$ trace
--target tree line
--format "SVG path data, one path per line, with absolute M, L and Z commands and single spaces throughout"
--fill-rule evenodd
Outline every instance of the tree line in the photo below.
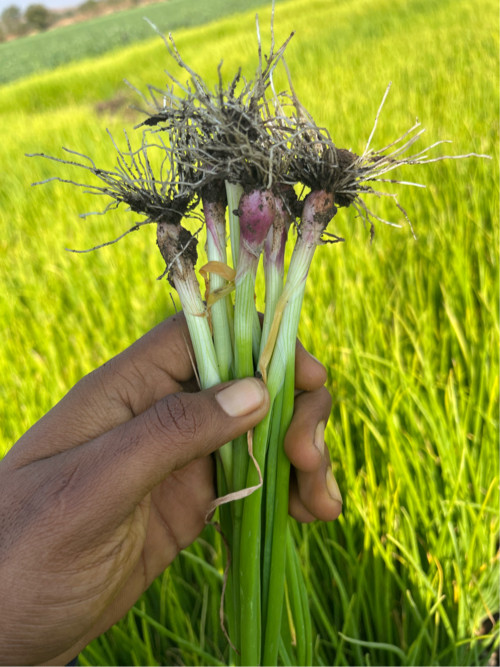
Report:
M 72 18 L 76 21 L 96 16 L 112 9 L 120 9 L 141 4 L 148 0 L 85 0 L 81 5 L 64 10 L 51 10 L 39 3 L 31 4 L 23 12 L 18 6 L 13 4 L 4 9 L 0 16 L 0 41 L 11 39 L 46 30 L 65 19 Z

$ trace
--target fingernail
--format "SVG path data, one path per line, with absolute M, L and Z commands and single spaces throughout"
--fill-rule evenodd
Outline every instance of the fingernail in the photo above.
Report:
M 262 384 L 257 380 L 251 378 L 247 378 L 235 382 L 229 386 L 223 389 L 216 395 L 216 399 L 226 414 L 232 417 L 239 417 L 247 415 L 259 408 L 265 400 L 265 396 Z
M 315 430 L 313 442 L 315 446 L 320 453 L 322 457 L 324 457 L 325 451 L 325 421 L 320 421 L 317 425 Z
M 326 484 L 328 492 L 332 499 L 338 502 L 343 503 L 342 496 L 336 480 L 331 469 L 328 467 L 326 474 Z

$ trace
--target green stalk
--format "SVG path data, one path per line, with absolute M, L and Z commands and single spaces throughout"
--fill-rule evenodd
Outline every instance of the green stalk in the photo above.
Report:
M 236 631 L 236 625 L 238 617 L 234 604 L 234 582 L 233 571 L 231 567 L 227 568 L 227 564 L 231 562 L 233 514 L 231 504 L 221 504 L 218 509 L 219 520 L 223 543 L 222 543 L 224 568 L 227 573 L 224 598 L 221 602 L 224 606 L 225 627 L 231 641 L 234 642 Z M 217 490 L 220 497 L 229 493 L 229 489 L 221 460 L 217 457 Z
M 240 223 L 238 261 L 235 284 L 234 332 L 235 344 L 235 373 L 237 378 L 254 376 L 253 348 L 255 337 L 253 333 L 256 315 L 254 294 L 257 269 L 261 252 L 276 212 L 274 195 L 269 191 L 255 189 L 242 195 L 239 202 L 238 215 Z M 234 490 L 244 488 L 248 459 L 246 451 L 239 447 L 234 452 Z
M 232 344 L 228 314 L 227 301 L 228 297 L 224 297 L 212 304 L 211 309 L 212 325 L 215 349 L 219 367 L 219 372 L 222 382 L 230 379 L 233 356 Z M 203 207 L 207 231 L 207 261 L 214 261 L 227 264 L 225 221 L 225 201 L 211 201 L 203 199 Z M 210 273 L 210 292 L 213 293 L 226 285 L 226 279 L 216 273 Z
M 265 308 L 259 357 L 262 353 L 268 338 L 274 317 L 277 304 L 283 290 L 284 268 L 284 259 L 286 242 L 291 219 L 284 202 L 281 198 L 276 197 L 276 214 L 272 229 L 269 232 L 265 242 L 263 262 L 265 282 Z
M 241 644 L 241 665 L 261 665 L 262 620 L 261 603 L 261 509 L 263 490 L 261 485 L 243 502 L 243 513 L 241 523 L 241 541 L 239 559 L 241 625 L 242 629 Z M 271 390 L 268 383 L 268 388 L 270 395 L 270 409 L 263 421 L 258 424 L 253 433 L 253 454 L 262 475 L 264 469 L 265 451 L 273 416 L 274 400 L 276 396 L 276 390 Z M 259 482 L 259 474 L 254 464 L 248 467 L 247 486 L 256 486 Z
M 233 184 L 226 182 L 226 189 L 228 200 L 228 211 L 230 234 L 231 249 L 234 269 L 239 266 L 239 262 L 240 250 L 239 251 L 240 236 L 239 217 L 233 212 L 238 210 L 238 205 L 244 189 L 239 185 Z M 252 302 L 248 301 L 246 306 L 252 317 L 251 325 L 252 337 L 252 345 L 253 361 L 257 363 L 260 348 L 261 332 L 261 325 L 255 302 L 255 298 L 252 298 Z M 238 319 L 235 312 L 234 319 Z M 233 345 L 237 345 L 236 340 Z
M 239 659 L 241 642 L 240 595 L 239 578 L 240 546 L 242 505 L 243 500 L 237 500 L 232 502 L 232 521 L 231 532 L 230 555 L 231 562 L 230 571 L 231 586 L 227 593 L 232 596 L 228 601 L 228 613 L 231 606 L 233 611 L 232 630 L 231 639 L 238 652 Z M 246 436 L 241 436 L 232 442 L 233 454 L 233 479 L 234 477 L 234 459 L 238 448 L 242 449 L 246 452 Z
M 313 192 L 307 197 L 304 207 L 300 235 L 293 253 L 281 302 L 285 307 L 269 369 L 267 384 L 270 397 L 270 411 L 264 420 L 255 428 L 253 436 L 253 454 L 261 473 L 265 470 L 266 453 L 275 407 L 275 400 L 281 390 L 287 370 L 289 371 L 287 405 L 283 405 L 286 421 L 281 422 L 280 434 L 284 434 L 293 410 L 293 369 L 296 337 L 306 279 L 316 246 L 321 242 L 321 235 L 335 210 L 332 196 L 323 192 Z M 240 545 L 238 553 L 239 564 L 241 623 L 241 664 L 260 665 L 263 658 L 262 646 L 261 570 L 261 511 L 262 487 L 245 499 L 241 522 Z M 271 553 L 270 561 L 276 575 L 276 597 L 271 604 L 281 605 L 283 599 L 284 557 L 285 539 L 278 544 L 278 535 L 285 535 L 287 520 L 286 512 L 284 516 L 275 516 L 272 529 L 271 550 L 276 543 L 276 554 Z M 254 262 L 253 255 L 247 257 L 245 243 L 240 241 L 240 260 L 238 268 L 236 301 L 238 297 L 239 284 L 246 285 L 243 278 L 247 279 L 248 268 L 244 261 Z M 274 509 L 278 506 L 281 510 L 288 502 L 288 485 L 285 481 L 283 490 L 276 485 L 274 499 L 270 495 L 268 499 Z M 280 623 L 275 621 L 276 615 L 266 610 L 265 616 L 270 628 L 268 632 L 272 638 L 279 632 Z M 277 459 L 282 469 L 276 471 L 277 481 L 288 477 L 288 463 L 285 458 L 278 455 Z M 246 481 L 247 487 L 258 484 L 259 476 L 255 466 L 249 466 Z M 273 590 L 270 575 L 268 599 L 263 601 L 267 609 Z M 236 348 L 238 344 L 238 312 L 235 312 L 235 328 Z M 273 656 L 279 645 L 279 639 L 272 641 Z M 303 619 L 303 607 L 296 607 L 296 613 Z M 247 288 L 244 294 L 249 306 L 250 293 Z M 283 446 L 282 439 L 275 446 Z M 304 640 L 304 633 L 300 634 L 300 641 Z
M 255 272 L 252 266 L 246 271 L 238 272 L 236 279 L 236 287 L 234 317 L 235 357 L 235 374 L 237 378 L 252 377 L 254 373 L 252 343 L 253 339 L 252 330 L 252 310 L 254 306 Z M 234 459 L 233 486 L 235 490 L 241 489 L 245 486 L 247 463 L 247 447 L 234 447 Z
M 243 188 L 240 184 L 236 184 L 226 181 L 225 183 L 227 200 L 229 227 L 233 267 L 236 268 L 238 264 L 240 238 L 239 217 L 235 213 L 238 209 L 240 200 L 243 193 Z
M 274 262 L 267 266 L 264 263 L 265 271 L 265 287 L 266 291 L 265 302 L 265 310 L 259 352 L 259 358 L 260 358 L 268 338 L 274 316 L 276 306 L 283 289 L 283 272 Z
M 240 555 L 240 585 L 241 627 L 246 631 L 242 634 L 241 643 L 242 664 L 261 664 L 262 657 L 262 602 L 266 607 L 269 600 L 261 600 L 261 578 L 262 574 L 261 557 L 261 511 L 262 487 L 245 500 L 242 519 Z M 253 450 L 254 456 L 261 471 L 265 471 L 265 462 L 271 421 L 275 406 L 275 400 L 283 385 L 287 359 L 294 353 L 289 350 L 293 332 L 293 352 L 295 348 L 296 327 L 289 331 L 289 313 L 296 314 L 293 323 L 298 319 L 307 273 L 314 249 L 303 243 L 298 244 L 299 252 L 294 252 L 289 270 L 288 289 L 285 298 L 291 299 L 293 304 L 298 303 L 298 309 L 285 309 L 270 367 L 267 382 L 271 408 L 266 418 L 254 429 Z M 255 486 L 258 482 L 258 474 L 254 466 L 249 466 L 247 478 L 247 486 Z M 274 624 L 271 619 L 273 632 L 279 632 L 279 623 Z M 268 497 L 268 501 L 274 509 L 275 499 Z M 297 284 L 295 279 L 302 275 L 302 281 Z M 270 622 L 270 615 L 267 611 L 264 616 Z M 281 582 L 284 577 L 280 575 Z
M 300 564 L 293 540 L 289 530 L 287 530 L 285 543 L 286 553 L 286 574 L 287 584 L 295 629 L 296 641 L 297 664 L 307 666 L 311 664 L 311 650 L 310 646 L 312 638 L 309 635 L 310 624 L 306 619 L 309 614 L 309 609 L 307 603 L 303 595 L 304 584 Z
M 256 267 L 253 266 L 250 258 L 247 271 L 238 272 L 236 279 L 235 289 L 234 327 L 235 345 L 235 372 L 237 377 L 240 378 L 252 376 L 254 372 L 252 346 L 253 316 L 255 283 Z
M 271 571 L 271 556 L 272 534 L 275 508 L 274 501 L 277 480 L 276 473 L 278 447 L 268 447 L 265 465 L 264 492 L 264 513 L 263 517 L 264 527 L 264 547 L 262 551 L 262 598 L 263 602 L 262 609 L 262 625 L 265 629 L 267 625 L 268 606 L 264 603 L 269 599 L 269 591 Z M 269 439 L 270 443 L 281 441 L 282 411 L 284 396 L 286 388 L 286 377 L 285 383 L 279 392 L 274 403 L 273 415 Z M 267 641 L 264 633 L 265 645 Z
M 242 275 L 239 268 L 240 275 L 236 280 L 236 287 L 234 317 L 235 357 L 235 373 L 238 378 L 249 377 L 253 375 L 252 330 L 252 309 L 254 309 L 254 296 L 255 274 L 251 269 Z M 234 504 L 233 512 L 232 551 L 233 595 L 235 613 L 237 617 L 234 640 L 237 647 L 241 650 L 242 637 L 245 633 L 245 627 L 241 625 L 240 555 L 241 551 L 241 525 L 243 509 L 243 500 L 236 500 Z M 233 442 L 233 477 L 232 482 L 234 490 L 244 489 L 245 485 L 248 462 L 248 456 L 247 435 L 242 435 Z
M 285 549 L 288 518 L 288 502 L 290 465 L 283 446 L 285 436 L 293 415 L 295 376 L 295 344 L 308 267 L 314 250 L 295 253 L 295 262 L 290 265 L 289 274 L 296 267 L 301 267 L 305 274 L 301 283 L 294 283 L 294 292 L 284 312 L 269 374 L 270 380 L 277 374 L 285 374 L 280 422 L 279 437 L 270 441 L 269 445 L 267 469 L 270 473 L 267 482 L 266 511 L 267 522 L 263 552 L 264 566 L 268 572 L 263 603 L 265 610 L 265 621 L 262 665 L 276 665 L 279 646 L 285 575 Z M 303 640 L 298 633 L 297 645 Z
M 265 312 L 262 330 L 262 338 L 260 352 L 261 357 L 266 345 L 275 315 L 276 307 L 283 290 L 285 245 L 290 221 L 290 217 L 282 199 L 277 198 L 277 214 L 273 226 L 268 235 L 264 249 L 265 299 Z M 265 463 L 264 500 L 265 514 L 263 518 L 265 531 L 262 564 L 262 599 L 264 603 L 262 609 L 262 626 L 266 629 L 268 608 L 265 603 L 269 595 L 269 579 L 271 575 L 271 555 L 272 533 L 275 513 L 274 500 L 277 480 L 276 473 L 279 447 L 269 447 Z M 283 442 L 282 427 L 282 416 L 283 396 L 287 386 L 287 381 L 285 375 L 285 384 L 276 397 L 273 408 L 273 417 L 269 439 L 270 443 Z M 292 379 L 292 403 L 293 401 L 293 377 Z M 267 644 L 266 637 L 263 645 Z
M 233 361 L 233 345 L 234 341 L 232 303 L 229 294 L 211 304 L 211 320 L 214 343 L 221 381 L 231 380 Z M 208 260 L 227 264 L 225 210 L 225 196 L 220 192 L 220 188 L 214 188 L 215 192 L 209 191 L 203 199 L 203 207 L 207 233 L 206 247 Z M 232 442 L 227 444 L 220 450 L 225 461 L 223 465 L 218 451 L 217 455 L 217 491 L 219 496 L 224 496 L 232 491 Z M 236 621 L 233 570 L 229 567 L 225 584 L 224 613 L 227 625 L 226 630 L 230 638 L 234 638 L 236 631 Z M 219 507 L 219 519 L 223 542 L 223 549 L 230 549 L 224 559 L 225 564 L 230 563 L 233 539 L 233 509 L 231 505 L 224 504 Z M 226 286 L 227 280 L 213 271 L 210 276 L 210 294 Z
M 208 260 L 227 264 L 225 210 L 225 190 L 216 184 L 206 189 L 202 199 L 206 228 L 206 247 Z M 229 309 L 230 299 L 229 295 L 212 304 L 210 311 L 214 344 L 220 378 L 223 382 L 231 379 L 231 371 L 233 360 L 232 321 L 229 317 Z M 221 455 L 224 459 L 224 474 L 226 475 L 227 489 L 223 492 L 220 478 L 217 487 L 219 496 L 224 495 L 231 489 L 232 481 L 232 443 L 227 443 L 217 454 L 218 459 Z M 210 292 L 212 293 L 226 285 L 226 280 L 213 271 L 210 276 Z M 226 539 L 230 540 L 230 533 L 226 530 L 231 528 L 229 523 L 225 528 Z
M 304 649 L 304 658 L 302 663 L 305 667 L 309 667 L 313 665 L 313 641 L 312 622 L 309 601 L 308 588 L 301 567 L 300 561 L 295 548 L 293 549 L 296 555 L 295 562 L 298 572 L 298 578 L 300 589 L 301 602 L 304 620 L 304 639 L 303 643 Z
M 270 518 L 270 524 L 266 525 L 266 537 L 263 552 L 264 566 L 269 569 L 269 576 L 263 580 L 269 582 L 267 596 L 263 601 L 266 624 L 264 631 L 263 665 L 276 665 L 279 646 L 286 557 L 285 550 L 288 513 L 289 478 L 290 464 L 284 452 L 284 439 L 293 415 L 295 372 L 295 347 L 306 280 L 316 247 L 320 243 L 323 230 L 335 211 L 332 197 L 322 192 L 309 195 L 304 208 L 300 233 L 292 255 L 282 299 L 286 303 L 269 371 L 269 385 L 273 384 L 276 377 L 285 376 L 280 435 L 279 440 L 270 442 L 268 455 L 269 459 L 266 504 L 266 516 Z M 295 596 L 294 610 L 303 620 L 308 613 L 302 606 L 298 608 Z M 307 639 L 305 632 L 297 631 L 297 644 L 299 648 Z M 298 585 L 302 581 L 300 573 L 294 573 Z M 275 483 L 269 480 L 275 470 Z M 299 624 L 299 630 L 304 626 Z
M 255 281 L 260 255 L 276 213 L 275 198 L 270 191 L 256 189 L 243 194 L 240 200 L 238 211 L 240 223 L 240 240 L 237 272 L 235 280 L 235 313 L 234 324 L 235 346 L 235 366 L 237 378 L 254 376 L 253 349 L 257 355 L 260 344 L 260 324 L 257 341 L 253 332 L 256 324 L 255 291 Z M 239 586 L 235 580 L 235 600 L 240 610 L 239 645 L 241 652 L 241 664 L 257 664 L 260 659 L 260 526 L 252 523 L 250 535 L 243 528 L 243 518 L 248 505 L 260 512 L 261 488 L 243 500 L 235 502 L 233 532 L 234 542 L 233 553 L 234 575 L 239 581 Z M 259 483 L 258 473 L 254 465 L 250 465 L 246 447 L 241 444 L 233 448 L 233 480 L 235 489 L 243 489 L 251 478 L 253 487 Z M 267 438 L 267 429 L 273 404 L 264 421 L 253 431 L 254 450 L 265 451 L 265 442 Z M 263 444 L 255 446 L 259 438 L 263 440 Z M 263 470 L 263 460 L 257 464 Z
M 284 385 L 281 393 L 281 405 L 278 434 L 276 438 L 271 436 L 270 443 L 278 446 L 270 446 L 266 463 L 266 469 L 269 473 L 266 483 L 266 512 L 265 535 L 263 553 L 263 620 L 264 636 L 262 665 L 276 665 L 280 640 L 285 578 L 285 551 L 284 546 L 288 521 L 288 499 L 290 464 L 283 447 L 284 439 L 293 414 L 294 386 L 294 361 L 292 357 L 287 365 Z
M 261 510 L 263 490 L 261 486 L 245 499 L 241 524 L 241 542 L 239 556 L 241 623 L 242 630 L 241 643 L 241 665 L 261 665 L 262 651 L 262 630 L 261 559 Z M 277 399 L 283 383 L 283 373 L 278 371 L 279 364 L 275 363 L 271 368 L 267 384 L 270 400 L 270 409 L 265 419 L 256 426 L 253 435 L 253 454 L 261 473 L 265 474 L 265 462 L 267 446 L 276 408 L 280 406 Z M 248 466 L 246 486 L 256 486 L 259 482 L 259 475 L 255 466 Z

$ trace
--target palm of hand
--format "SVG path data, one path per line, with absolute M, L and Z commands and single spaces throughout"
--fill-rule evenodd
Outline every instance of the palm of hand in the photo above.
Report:
M 74 606 L 76 615 L 88 622 L 91 618 L 96 620 L 86 633 L 84 644 L 99 635 L 124 616 L 138 598 L 175 558 L 180 551 L 192 543 L 203 529 L 206 512 L 214 496 L 213 485 L 213 466 L 210 457 L 195 461 L 171 475 L 138 503 L 134 511 L 106 534 L 100 533 L 100 543 L 92 543 L 90 562 L 85 552 L 75 555 L 71 563 L 71 571 L 76 568 L 85 573 L 87 593 L 91 587 L 95 594 L 90 598 L 75 594 L 72 571 L 68 579 L 72 598 L 66 601 L 69 606 Z M 69 562 L 66 556 L 63 563 L 67 566 Z

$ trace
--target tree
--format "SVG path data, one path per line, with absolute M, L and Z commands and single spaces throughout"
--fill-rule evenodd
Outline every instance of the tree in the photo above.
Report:
M 79 9 L 82 13 L 90 15 L 95 15 L 99 13 L 100 7 L 99 3 L 95 0 L 87 0 L 80 5 L 79 4 Z
M 20 31 L 21 33 L 22 19 L 21 11 L 17 5 L 12 5 L 3 10 L 1 17 L 3 25 L 7 34 L 19 34 Z
M 44 5 L 38 4 L 32 4 L 26 10 L 24 16 L 26 21 L 30 28 L 42 31 L 47 29 L 52 24 L 52 14 Z

